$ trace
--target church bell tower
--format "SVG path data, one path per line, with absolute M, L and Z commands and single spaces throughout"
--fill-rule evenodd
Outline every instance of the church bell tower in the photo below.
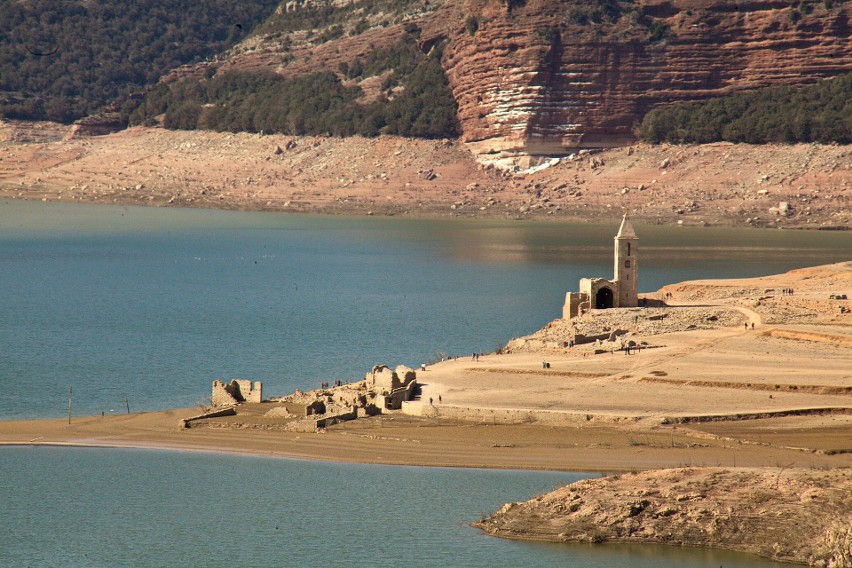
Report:
M 630 222 L 625 214 L 618 232 L 614 239 L 614 280 L 617 284 L 618 294 L 615 307 L 638 307 L 638 238 Z

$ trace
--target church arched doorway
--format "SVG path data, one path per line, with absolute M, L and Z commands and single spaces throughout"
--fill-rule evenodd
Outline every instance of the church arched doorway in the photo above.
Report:
M 595 297 L 595 309 L 607 309 L 613 307 L 613 293 L 611 289 L 604 287 L 599 289 Z

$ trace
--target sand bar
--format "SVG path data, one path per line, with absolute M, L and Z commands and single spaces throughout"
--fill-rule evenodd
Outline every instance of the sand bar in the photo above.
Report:
M 248 453 L 269 456 L 387 464 L 590 471 L 640 470 L 681 466 L 852 467 L 852 347 L 845 340 L 852 336 L 852 306 L 829 295 L 852 294 L 852 261 L 759 279 L 691 282 L 672 285 L 646 297 L 650 300 L 668 296 L 666 304 L 651 308 L 599 310 L 585 325 L 623 328 L 646 348 L 627 356 L 614 341 L 565 348 L 562 339 L 568 320 L 556 320 L 534 335 L 512 341 L 504 353 L 447 360 L 418 373 L 421 396 L 406 404 L 406 411 L 359 419 L 309 433 L 288 431 L 288 420 L 267 415 L 279 402 L 240 405 L 235 416 L 198 421 L 190 429 L 179 429 L 180 420 L 198 414 L 197 408 L 101 417 L 0 422 L 0 444 L 111 446 Z M 796 295 L 781 295 L 780 288 L 795 287 Z

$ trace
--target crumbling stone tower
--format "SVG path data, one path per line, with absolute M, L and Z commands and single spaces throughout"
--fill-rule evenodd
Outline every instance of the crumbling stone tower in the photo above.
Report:
M 638 307 L 638 239 L 632 226 L 626 215 L 624 215 L 620 228 L 614 239 L 614 280 L 617 284 L 619 298 L 615 305 L 619 307 Z

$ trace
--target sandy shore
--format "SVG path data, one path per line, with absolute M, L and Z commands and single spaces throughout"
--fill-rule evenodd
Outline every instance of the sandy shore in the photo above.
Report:
M 852 295 L 852 262 L 848 262 L 759 279 L 681 283 L 663 288 L 654 298 L 673 293 L 668 305 L 656 308 L 601 311 L 589 325 L 633 327 L 631 336 L 648 344 L 639 354 L 627 355 L 610 342 L 565 348 L 559 338 L 564 326 L 580 324 L 557 320 L 535 335 L 512 342 L 508 353 L 455 359 L 436 364 L 417 376 L 423 390 L 420 399 L 407 404 L 406 414 L 394 413 L 342 423 L 313 434 L 287 430 L 287 420 L 266 414 L 279 402 L 241 405 L 236 416 L 198 421 L 191 429 L 179 430 L 179 420 L 198 414 L 197 408 L 103 417 L 0 422 L 0 444 L 54 444 L 238 452 L 280 457 L 413 465 L 595 471 L 640 470 L 681 466 L 852 467 L 852 317 L 846 301 L 829 299 L 829 292 Z M 796 296 L 781 295 L 782 287 L 796 287 Z M 547 358 L 551 368 L 542 370 L 541 360 Z
M 241 453 L 274 457 L 405 465 L 589 471 L 621 471 L 685 466 L 774 466 L 792 463 L 807 467 L 852 467 L 852 454 L 830 454 L 808 446 L 848 444 L 852 421 L 848 415 L 817 419 L 769 420 L 738 431 L 703 436 L 701 430 L 608 425 L 579 426 L 530 424 L 492 424 L 397 416 L 367 419 L 340 425 L 318 434 L 295 433 L 260 427 L 178 429 L 178 419 L 197 413 L 195 408 L 123 416 L 75 418 L 69 426 L 67 419 L 0 422 L 0 444 L 33 445 L 67 445 L 184 450 Z

